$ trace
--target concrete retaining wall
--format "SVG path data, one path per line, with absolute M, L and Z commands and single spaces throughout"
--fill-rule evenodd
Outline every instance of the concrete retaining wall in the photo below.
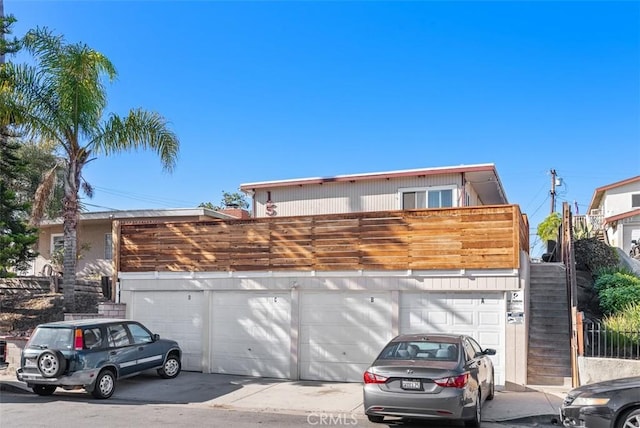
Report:
M 606 358 L 578 357 L 578 363 L 580 384 L 583 385 L 607 380 L 635 376 L 640 376 L 640 361 L 636 360 Z

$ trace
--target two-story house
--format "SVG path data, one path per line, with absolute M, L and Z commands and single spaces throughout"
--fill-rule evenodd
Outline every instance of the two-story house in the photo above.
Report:
M 252 196 L 254 213 L 250 219 L 138 224 L 118 221 L 115 228 L 120 235 L 115 256 L 121 302 L 127 304 L 127 316 L 144 322 L 161 335 L 177 339 L 183 348 L 185 370 L 295 379 L 360 382 L 364 371 L 387 341 L 397 334 L 412 332 L 459 332 L 473 335 L 484 346 L 498 349 L 494 361 L 498 386 L 526 384 L 526 292 L 529 279 L 528 222 L 517 206 L 509 204 L 494 164 L 484 164 L 242 184 L 241 190 Z
M 606 236 L 607 242 L 612 246 L 620 248 L 628 254 L 631 248 L 631 240 L 640 240 L 640 175 L 597 188 L 594 193 L 589 208 L 589 217 L 601 217 L 601 226 Z

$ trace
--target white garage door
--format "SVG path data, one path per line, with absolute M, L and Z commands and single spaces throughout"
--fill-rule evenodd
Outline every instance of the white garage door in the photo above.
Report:
M 466 334 L 476 339 L 483 348 L 494 348 L 497 352 L 492 358 L 495 370 L 496 384 L 504 386 L 505 372 L 504 359 L 505 347 L 504 321 L 506 308 L 503 293 L 456 293 L 402 292 L 400 300 L 400 334 L 411 333 L 433 332 Z
M 212 372 L 265 377 L 282 378 L 290 378 L 290 360 L 291 350 L 290 329 L 290 293 L 242 291 L 244 292 L 213 292 L 213 299 L 211 323 L 211 345 L 212 349 L 211 366 Z
M 364 371 L 371 363 L 391 337 L 391 312 L 390 293 L 352 292 L 302 292 L 300 300 L 300 378 L 310 380 L 343 381 L 361 382 Z
M 131 316 L 133 320 L 139 321 L 149 328 L 153 333 L 157 333 L 163 338 L 176 340 L 179 344 L 183 351 L 182 364 L 183 369 L 189 371 L 202 371 L 203 314 L 204 310 L 203 300 L 203 293 L 196 291 L 134 291 L 131 306 Z

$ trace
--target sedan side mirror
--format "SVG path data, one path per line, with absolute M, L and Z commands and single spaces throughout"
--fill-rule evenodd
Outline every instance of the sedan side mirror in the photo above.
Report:
M 155 342 L 159 340 L 160 339 L 160 335 L 158 334 L 153 334 L 152 337 L 153 341 Z
M 494 355 L 496 354 L 496 350 L 492 348 L 487 348 L 483 350 L 483 354 L 486 355 Z

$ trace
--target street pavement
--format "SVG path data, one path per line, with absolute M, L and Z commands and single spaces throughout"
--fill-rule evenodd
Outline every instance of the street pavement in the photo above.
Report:
M 209 408 L 289 414 L 306 414 L 354 417 L 365 419 L 362 403 L 362 385 L 358 383 L 346 383 L 311 381 L 292 381 L 219 374 L 207 374 L 183 371 L 176 379 L 162 379 L 153 372 L 144 373 L 135 377 L 119 381 L 112 399 L 155 404 L 180 404 Z M 497 422 L 533 419 L 550 423 L 558 414 L 563 398 L 569 388 L 532 388 L 525 392 L 497 391 L 494 400 L 484 403 L 482 422 Z M 0 391 L 31 392 L 24 383 L 17 381 L 13 373 L 5 370 L 0 373 Z M 84 390 L 68 391 L 57 389 L 56 394 L 72 395 L 83 394 L 90 397 Z

